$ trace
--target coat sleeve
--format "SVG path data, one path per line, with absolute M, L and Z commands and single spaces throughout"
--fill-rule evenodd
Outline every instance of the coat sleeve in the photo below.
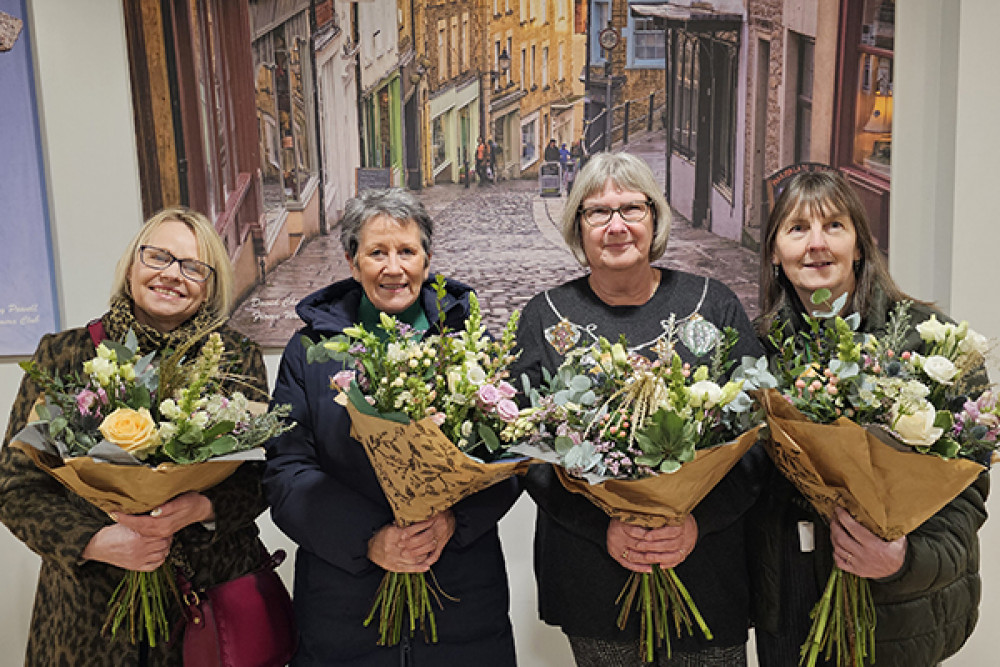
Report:
M 491 486 L 456 503 L 452 509 L 456 522 L 456 530 L 449 543 L 449 547 L 462 548 L 470 545 L 496 526 L 499 521 L 508 511 L 520 495 L 522 488 L 520 477 L 514 476 Z
M 375 566 L 367 559 L 367 542 L 378 529 L 393 520 L 391 510 L 346 484 L 324 467 L 319 447 L 349 446 L 349 417 L 345 409 L 335 405 L 329 407 L 330 413 L 314 414 L 313 402 L 320 398 L 310 395 L 323 383 L 308 382 L 307 371 L 316 374 L 319 367 L 308 368 L 299 335 L 288 343 L 280 364 L 272 404 L 289 404 L 293 407 L 290 418 L 296 422 L 295 428 L 271 440 L 267 446 L 267 463 L 264 476 L 264 487 L 274 523 L 296 543 L 330 563 L 353 574 L 359 574 Z M 329 396 L 321 397 L 332 402 L 332 392 L 328 389 Z
M 979 478 L 942 509 L 907 536 L 907 551 L 904 564 L 900 571 L 889 577 L 873 581 L 873 591 L 877 599 L 907 599 L 936 592 L 969 573 L 971 560 L 979 561 L 978 531 L 987 518 L 986 501 L 990 486 L 989 472 L 984 471 Z
M 70 571 L 82 565 L 81 554 L 95 533 L 112 522 L 103 513 L 75 496 L 47 473 L 38 468 L 26 454 L 9 446 L 9 442 L 27 423 L 30 410 L 41 391 L 26 375 L 22 381 L 10 415 L 5 443 L 0 455 L 0 520 L 31 550 L 42 557 Z M 39 365 L 55 373 L 64 373 L 75 364 L 76 348 L 82 349 L 86 342 L 71 341 L 72 332 L 43 336 L 32 359 Z

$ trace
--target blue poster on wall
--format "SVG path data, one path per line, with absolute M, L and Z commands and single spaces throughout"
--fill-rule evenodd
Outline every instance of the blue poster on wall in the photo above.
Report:
M 57 330 L 56 296 L 40 135 L 36 104 L 30 33 L 24 0 L 0 0 L 0 355 L 31 355 L 43 333 Z

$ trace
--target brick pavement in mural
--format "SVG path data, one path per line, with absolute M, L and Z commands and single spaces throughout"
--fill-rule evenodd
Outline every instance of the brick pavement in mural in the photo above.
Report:
M 563 206 L 563 198 L 539 198 L 535 181 L 503 181 L 493 186 L 464 188 L 459 185 L 438 185 L 418 193 L 436 223 L 431 270 L 469 284 L 478 291 L 490 329 L 496 332 L 511 312 L 520 307 L 534 294 L 585 273 L 567 250 L 557 229 Z M 301 324 L 293 307 L 305 295 L 329 283 L 350 275 L 336 233 L 307 241 L 296 255 L 279 266 L 239 305 L 232 319 L 235 326 L 269 348 L 282 347 Z M 752 318 L 757 313 L 757 254 L 705 230 L 695 229 L 678 215 L 674 222 L 666 256 L 656 264 L 716 277 L 734 289 Z M 663 155 L 657 152 L 657 142 L 636 145 L 632 150 L 647 159 L 654 171 L 662 174 Z

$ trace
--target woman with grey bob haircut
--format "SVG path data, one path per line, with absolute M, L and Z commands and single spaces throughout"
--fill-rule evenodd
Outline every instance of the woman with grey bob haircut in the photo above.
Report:
M 633 667 L 643 663 L 638 651 L 639 619 L 634 614 L 623 631 L 617 627 L 616 598 L 631 572 L 650 572 L 653 564 L 677 568 L 714 635 L 714 641 L 695 634 L 672 638 L 673 657 L 661 652 L 654 661 L 660 667 L 738 667 L 745 664 L 750 594 L 743 549 L 743 515 L 756 499 L 755 481 L 761 454 L 757 449 L 741 461 L 680 525 L 647 530 L 612 519 L 582 496 L 566 491 L 550 465 L 532 465 L 524 484 L 538 506 L 534 560 L 541 620 L 560 628 L 568 637 L 578 667 Z M 604 153 L 595 156 L 582 168 L 567 202 L 562 234 L 576 258 L 589 269 L 589 274 L 532 297 L 522 312 L 517 338 L 521 354 L 510 374 L 517 379 L 524 373 L 533 385 L 539 385 L 545 372 L 553 374 L 573 348 L 593 344 L 600 336 L 613 341 L 626 337 L 629 354 L 654 357 L 656 349 L 671 349 L 692 366 L 707 364 L 724 327 L 734 327 L 740 336 L 730 358 L 759 357 L 763 351 L 735 294 L 720 282 L 680 271 L 652 266 L 651 262 L 663 256 L 670 231 L 670 210 L 647 163 L 633 155 Z
M 378 216 L 386 216 L 399 222 L 410 220 L 417 224 L 424 253 L 429 259 L 433 232 L 433 221 L 423 205 L 410 191 L 399 188 L 377 190 L 367 190 L 347 201 L 341 222 L 340 241 L 352 264 L 356 258 L 362 229 L 369 221 Z
M 609 179 L 619 189 L 639 192 L 645 195 L 650 204 L 653 224 L 653 239 L 650 245 L 648 261 L 652 262 L 663 256 L 668 242 L 671 223 L 671 213 L 670 208 L 647 164 L 639 157 L 626 153 L 599 153 L 588 162 L 588 167 L 579 174 L 567 199 L 561 222 L 563 237 L 572 253 L 583 266 L 589 265 L 583 246 L 581 227 L 578 223 L 582 204 L 587 199 L 603 190 Z

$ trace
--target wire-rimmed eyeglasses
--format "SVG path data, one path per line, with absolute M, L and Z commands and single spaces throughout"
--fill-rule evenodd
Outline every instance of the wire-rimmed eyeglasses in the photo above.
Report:
M 167 250 L 149 245 L 141 245 L 139 249 L 139 260 L 146 266 L 155 270 L 165 270 L 175 262 L 179 265 L 181 274 L 186 278 L 196 282 L 206 282 L 216 270 L 208 264 L 192 258 L 179 259 Z

